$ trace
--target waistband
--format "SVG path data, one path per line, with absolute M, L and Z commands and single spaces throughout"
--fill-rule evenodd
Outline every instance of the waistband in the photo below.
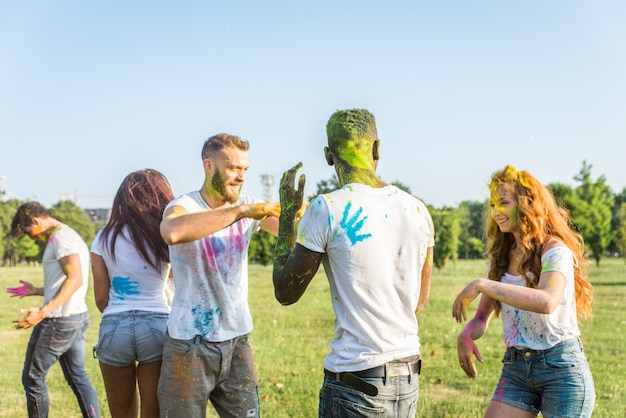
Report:
M 378 390 L 375 386 L 361 379 L 362 378 L 390 378 L 404 376 L 410 376 L 421 373 L 421 359 L 410 362 L 391 362 L 372 368 L 364 370 L 347 372 L 334 372 L 324 369 L 324 374 L 329 377 L 342 382 L 370 396 L 377 396 Z
M 582 351 L 583 349 L 582 344 L 579 338 L 576 338 L 571 340 L 563 341 L 547 349 L 541 350 L 535 350 L 524 347 L 508 347 L 507 352 L 514 356 L 533 357 L 543 357 L 552 354 L 567 350 L 573 348 L 578 348 Z

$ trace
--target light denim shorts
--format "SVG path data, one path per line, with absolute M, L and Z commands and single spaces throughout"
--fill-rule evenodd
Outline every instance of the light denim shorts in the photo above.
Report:
M 547 350 L 532 350 L 528 349 L 508 348 L 504 355 L 502 375 L 491 400 L 504 403 L 511 406 L 537 414 L 541 412 L 543 417 L 590 417 L 595 404 L 595 389 L 593 379 L 579 339 L 562 342 Z
M 142 311 L 128 311 L 104 316 L 100 322 L 99 340 L 94 349 L 94 355 L 100 362 L 112 366 L 121 367 L 143 363 L 148 363 L 161 360 L 166 329 L 169 315 L 165 313 Z

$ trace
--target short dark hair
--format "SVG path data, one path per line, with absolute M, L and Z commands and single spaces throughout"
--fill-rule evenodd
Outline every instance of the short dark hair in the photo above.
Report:
M 374 115 L 366 109 L 350 109 L 346 110 L 339 110 L 332 114 L 327 123 L 326 129 L 329 145 L 335 145 L 350 139 L 365 138 L 376 140 L 378 139 L 376 125 Z
M 36 201 L 33 201 L 22 204 L 18 209 L 14 216 L 12 221 L 10 234 L 20 239 L 24 234 L 24 229 L 32 225 L 33 223 L 33 219 L 38 217 L 43 218 L 49 218 L 50 215 L 46 208 Z
M 247 151 L 249 148 L 249 141 L 243 140 L 238 136 L 228 134 L 224 133 L 219 133 L 207 139 L 204 144 L 202 150 L 201 155 L 202 159 L 206 159 L 215 153 L 230 145 L 234 146 L 238 148 L 243 151 Z

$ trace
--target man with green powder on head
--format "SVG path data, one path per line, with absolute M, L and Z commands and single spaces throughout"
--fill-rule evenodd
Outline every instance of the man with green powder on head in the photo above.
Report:
M 431 217 L 423 202 L 398 188 L 382 181 L 376 173 L 380 143 L 373 114 L 363 108 L 336 111 L 327 122 L 328 146 L 323 149 L 327 163 L 335 168 L 341 188 L 313 199 L 296 228 L 297 211 L 302 205 L 305 178 L 302 174 L 295 185 L 297 172 L 302 166 L 301 162 L 283 174 L 280 186 L 281 213 L 273 276 L 276 298 L 283 306 L 298 302 L 322 262 L 329 281 L 333 306 L 336 316 L 335 333 L 330 352 L 324 362 L 324 381 L 320 392 L 319 417 L 333 417 L 338 406 L 352 416 L 383 416 L 414 417 L 416 413 L 421 361 L 416 313 L 425 306 L 429 293 L 434 241 L 434 229 Z

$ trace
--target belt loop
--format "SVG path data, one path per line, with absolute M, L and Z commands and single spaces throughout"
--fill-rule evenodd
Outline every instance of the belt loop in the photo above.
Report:
M 410 363 L 406 362 L 408 363 L 405 364 L 408 370 L 408 379 L 410 385 L 412 383 L 413 375 L 413 370 Z
M 193 344 L 198 345 L 200 344 L 202 340 L 202 336 L 198 335 L 196 335 L 193 340 Z
M 383 364 L 383 369 L 384 373 L 383 380 L 383 385 L 387 386 L 388 374 L 388 363 L 384 363 L 386 364 Z

